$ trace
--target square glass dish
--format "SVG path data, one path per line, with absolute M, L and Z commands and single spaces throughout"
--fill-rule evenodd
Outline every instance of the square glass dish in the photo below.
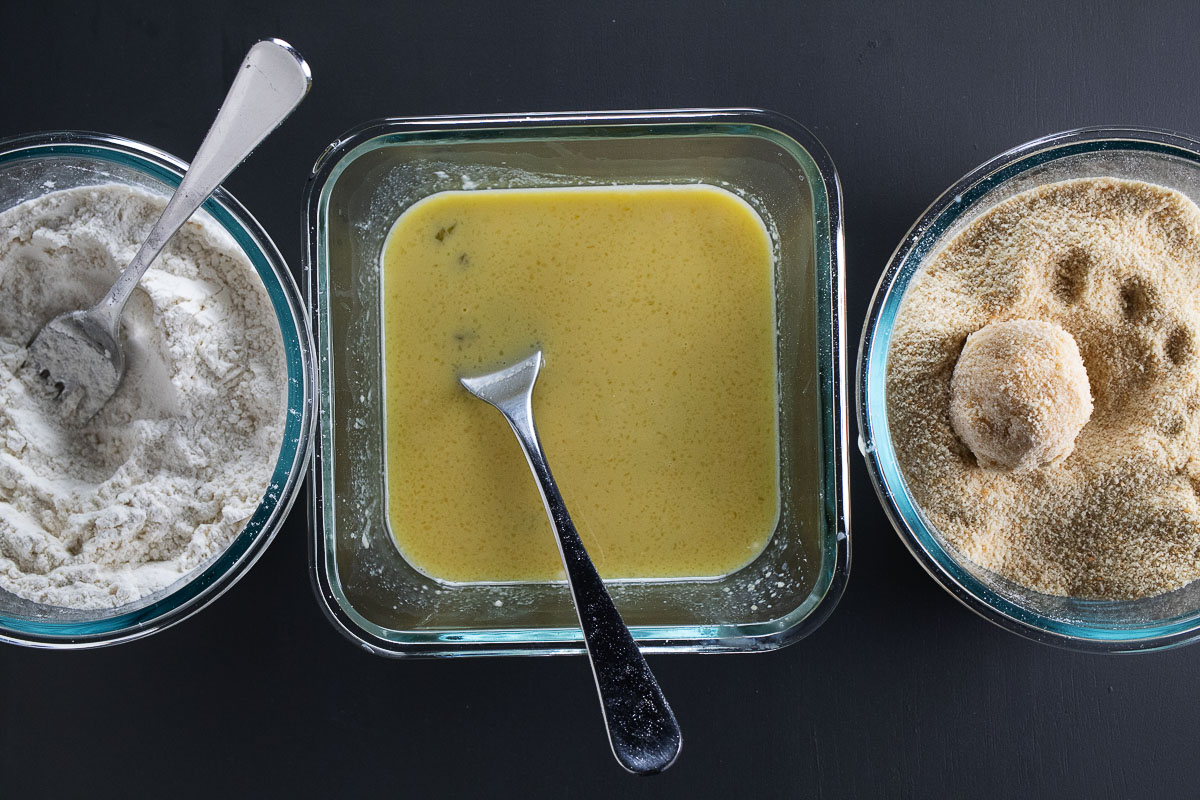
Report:
M 804 637 L 826 618 L 843 591 L 849 565 L 840 189 L 832 163 L 820 143 L 800 125 L 768 111 L 735 109 L 386 119 L 364 125 L 331 144 L 317 161 L 307 188 L 306 278 L 318 356 L 319 428 L 312 465 L 310 562 L 316 590 L 333 625 L 369 651 L 391 656 L 439 656 L 583 653 L 583 641 L 565 583 L 449 584 L 425 576 L 406 561 L 392 541 L 387 522 L 380 276 L 382 246 L 397 216 L 421 199 L 440 191 L 592 185 L 709 184 L 737 193 L 759 213 L 770 234 L 774 262 L 781 514 L 766 549 L 751 564 L 718 579 L 608 581 L 615 602 L 645 652 L 721 652 L 770 650 Z

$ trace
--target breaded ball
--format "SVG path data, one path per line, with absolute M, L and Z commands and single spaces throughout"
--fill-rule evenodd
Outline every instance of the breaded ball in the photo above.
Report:
M 1073 449 L 1076 438 L 1094 409 L 1086 370 L 1074 338 L 1056 323 L 1022 319 L 991 323 L 968 336 L 951 377 L 950 421 L 954 430 L 975 455 L 981 466 L 1025 472 L 1067 457 Z

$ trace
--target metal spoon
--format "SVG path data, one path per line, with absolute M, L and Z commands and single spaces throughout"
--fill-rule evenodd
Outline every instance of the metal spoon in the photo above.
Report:
M 622 767 L 636 774 L 655 774 L 672 766 L 681 749 L 681 732 L 675 717 L 637 645 L 610 598 L 574 527 L 540 444 L 532 414 L 532 391 L 544 359 L 541 351 L 508 368 L 476 377 L 460 377 L 460 383 L 473 395 L 498 409 L 513 429 L 536 480 L 547 513 L 555 533 L 590 660 L 613 753 Z
M 29 345 L 26 362 L 61 404 L 63 417 L 84 423 L 98 412 L 117 389 L 126 367 L 120 336 L 121 314 L 139 280 L 170 239 L 249 153 L 290 114 L 308 92 L 312 76 L 304 59 L 287 43 L 273 38 L 256 43 L 248 52 L 213 123 L 190 166 L 149 236 L 106 295 L 91 309 L 60 314 L 44 326 Z

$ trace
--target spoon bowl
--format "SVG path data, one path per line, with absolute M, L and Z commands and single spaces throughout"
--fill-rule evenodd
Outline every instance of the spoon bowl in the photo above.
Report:
M 56 316 L 43 328 L 29 346 L 26 360 L 38 373 L 37 377 L 51 394 L 60 400 L 60 409 L 63 416 L 85 421 L 95 415 L 107 400 L 115 393 L 125 369 L 124 351 L 118 339 L 87 312 L 75 311 Z

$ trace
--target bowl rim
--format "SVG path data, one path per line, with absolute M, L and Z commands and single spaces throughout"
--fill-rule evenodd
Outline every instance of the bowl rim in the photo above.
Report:
M 805 637 L 826 620 L 844 592 L 850 563 L 848 460 L 848 426 L 842 202 L 840 183 L 831 157 L 816 137 L 799 123 L 775 112 L 753 108 L 688 108 L 621 111 L 543 112 L 381 118 L 362 123 L 331 142 L 315 161 L 305 192 L 305 227 L 307 234 L 303 268 L 319 363 L 324 363 L 320 313 L 317 307 L 322 198 L 330 184 L 363 146 L 380 137 L 418 137 L 476 130 L 557 128 L 605 129 L 610 137 L 620 127 L 650 127 L 657 132 L 682 125 L 721 125 L 766 129 L 793 141 L 814 164 L 828 208 L 828 283 L 816 282 L 820 334 L 830 338 L 830 354 L 818 353 L 818 370 L 823 385 L 821 403 L 822 437 L 832 451 L 826 462 L 824 513 L 832 542 L 829 584 L 803 616 L 776 632 L 735 637 L 682 637 L 677 626 L 633 626 L 632 631 L 644 653 L 703 652 L 754 652 L 776 649 Z M 470 637 L 431 637 L 429 641 L 400 642 L 382 637 L 365 628 L 338 595 L 325 544 L 323 488 L 324 434 L 314 436 L 309 514 L 310 536 L 310 576 L 322 610 L 337 630 L 366 651 L 389 657 L 436 657 L 583 654 L 583 637 L 577 628 L 554 629 L 556 635 L 532 641 L 493 643 L 470 642 Z M 828 321 L 820 318 L 828 308 Z M 826 409 L 825 391 L 831 399 Z
M 227 190 L 219 186 L 201 207 L 231 235 L 261 275 L 261 265 L 267 265 L 277 282 L 277 291 L 267 288 L 277 320 L 286 312 L 294 331 L 281 328 L 288 365 L 288 403 L 282 449 L 276 457 L 273 480 L 254 514 L 228 547 L 189 579 L 140 609 L 84 621 L 20 621 L 15 629 L 0 615 L 0 642 L 46 649 L 85 649 L 130 642 L 171 627 L 199 612 L 229 590 L 259 559 L 276 536 L 302 487 L 310 454 L 314 427 L 315 374 L 311 328 L 300 291 L 280 251 L 257 219 Z M 153 146 L 118 135 L 90 131 L 58 130 L 23 134 L 0 139 L 0 161 L 66 155 L 109 161 L 138 171 L 173 188 L 177 186 L 189 163 Z M 294 333 L 293 353 L 288 342 Z M 251 244 L 260 251 L 256 254 L 248 249 Z M 286 470 L 282 483 L 276 479 Z
M 856 413 L 859 432 L 858 447 L 863 456 L 873 488 L 895 532 L 923 569 L 945 590 L 972 611 L 997 626 L 1037 642 L 1071 650 L 1104 653 L 1144 652 L 1182 646 L 1200 638 L 1200 611 L 1189 621 L 1170 626 L 1166 632 L 1142 635 L 1138 629 L 1091 627 L 1079 624 L 1067 625 L 1002 599 L 961 568 L 953 575 L 945 564 L 958 565 L 958 560 L 937 544 L 902 478 L 897 486 L 887 482 L 875 432 L 879 421 L 886 427 L 886 410 L 876 410 L 870 387 L 874 352 L 882 311 L 891 299 L 895 283 L 914 256 L 921 260 L 937 251 L 933 247 L 958 217 L 986 194 L 1031 169 L 1061 158 L 1091 152 L 1149 151 L 1180 157 L 1200 166 L 1200 139 L 1163 129 L 1126 126 L 1089 126 L 1048 134 L 1005 151 L 978 165 L 940 194 L 913 223 L 890 257 L 872 295 L 861 334 L 855 368 Z M 896 497 L 917 512 L 911 519 L 899 505 Z M 920 260 L 911 270 L 920 269 Z

